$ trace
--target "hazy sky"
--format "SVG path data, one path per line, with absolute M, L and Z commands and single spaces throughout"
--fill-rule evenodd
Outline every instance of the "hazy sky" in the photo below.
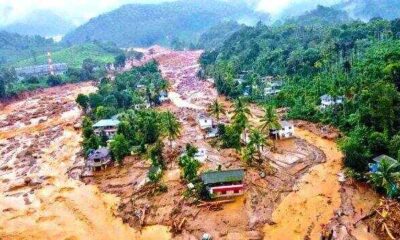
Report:
M 5 25 L 22 19 L 33 10 L 49 9 L 62 16 L 70 20 L 76 24 L 80 24 L 100 14 L 111 10 L 128 3 L 154 3 L 159 2 L 170 1 L 172 0 L 0 0 L 0 25 Z M 339 1 L 337 0 L 245 0 L 254 4 L 258 10 L 266 11 L 276 15 L 280 14 L 282 10 L 292 5 L 301 4 L 305 3 L 309 5 L 315 5 L 319 3 L 330 4 Z

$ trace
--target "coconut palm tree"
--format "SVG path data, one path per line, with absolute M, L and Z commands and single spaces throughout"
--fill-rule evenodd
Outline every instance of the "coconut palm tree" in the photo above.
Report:
M 266 105 L 264 111 L 264 115 L 260 121 L 262 122 L 261 129 L 266 135 L 269 135 L 271 129 L 278 129 L 281 127 L 279 122 L 279 118 L 274 107 L 269 105 Z
M 216 118 L 219 123 L 221 113 L 222 114 L 225 114 L 225 106 L 218 102 L 217 98 L 215 101 L 210 104 L 207 111 Z
M 247 103 L 241 98 L 238 98 L 234 103 L 234 110 L 230 113 L 233 113 L 233 118 L 236 118 L 237 115 L 242 114 L 246 116 L 251 116 L 251 113 Z
M 249 137 L 250 139 L 249 145 L 253 145 L 256 149 L 257 151 L 258 159 L 261 163 L 261 153 L 263 148 L 266 144 L 267 142 L 266 138 L 262 133 L 261 131 L 257 129 L 253 129 L 251 132 Z
M 242 98 L 238 98 L 234 103 L 234 110 L 232 111 L 233 115 L 234 123 L 237 128 L 241 133 L 244 132 L 244 137 L 246 140 L 246 130 L 249 124 L 249 120 L 248 117 L 252 115 L 251 114 L 250 110 L 247 104 Z
M 384 189 L 386 193 L 389 197 L 394 197 L 399 194 L 398 193 L 398 184 L 400 180 L 400 163 L 397 161 L 392 161 L 386 158 L 384 158 L 378 163 L 377 167 L 377 171 L 371 173 L 370 178 L 370 182 L 372 182 L 376 187 Z
M 163 122 L 170 145 L 172 148 L 172 140 L 176 139 L 180 134 L 180 130 L 181 126 L 180 124 L 174 115 L 174 114 L 169 111 L 165 113 L 164 117 Z

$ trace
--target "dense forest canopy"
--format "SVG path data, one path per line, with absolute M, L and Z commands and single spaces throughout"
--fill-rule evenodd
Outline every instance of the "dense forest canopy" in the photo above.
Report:
M 347 135 L 341 141 L 341 146 L 346 156 L 345 165 L 358 172 L 366 172 L 372 158 L 380 154 L 388 154 L 396 159 L 400 153 L 400 94 L 400 23 L 398 19 L 391 21 L 375 18 L 367 22 L 355 21 L 344 23 L 334 21 L 343 13 L 333 9 L 319 7 L 317 10 L 278 26 L 266 26 L 260 23 L 253 27 L 243 27 L 229 38 L 218 49 L 205 52 L 200 60 L 206 74 L 215 77 L 218 91 L 233 98 L 244 95 L 251 100 L 264 104 L 271 104 L 281 107 L 289 107 L 288 118 L 303 119 L 336 125 Z M 264 76 L 272 76 L 283 81 L 282 91 L 274 96 L 266 96 L 264 91 L 265 83 Z M 321 96 L 326 94 L 334 98 L 344 97 L 344 104 L 335 105 L 326 109 L 321 109 Z M 313 21 L 309 24 L 304 24 L 305 17 Z M 332 20 L 328 25 L 326 16 Z M 240 83 L 236 78 L 244 78 Z M 320 15 L 321 10 L 326 14 Z
M 133 4 L 125 5 L 118 9 L 92 19 L 87 23 L 79 27 L 74 31 L 66 35 L 63 40 L 64 42 L 77 43 L 81 43 L 90 40 L 112 41 L 121 46 L 149 46 L 155 44 L 162 44 L 167 45 L 176 39 L 188 42 L 195 42 L 201 33 L 223 20 L 239 20 L 243 18 L 253 19 L 255 21 L 266 19 L 268 15 L 256 13 L 244 3 L 228 2 L 216 0 L 201 0 L 197 1 L 182 1 L 170 2 L 159 4 Z

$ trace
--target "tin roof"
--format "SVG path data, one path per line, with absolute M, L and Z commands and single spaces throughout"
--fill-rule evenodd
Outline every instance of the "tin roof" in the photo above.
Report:
M 105 119 L 101 120 L 94 124 L 93 127 L 97 128 L 98 127 L 110 127 L 108 126 L 114 127 L 119 126 L 117 125 L 121 122 L 119 120 L 113 119 Z
M 109 149 L 103 147 L 101 148 L 100 148 L 96 150 L 95 150 L 88 155 L 88 160 L 101 159 L 108 157 L 110 154 L 110 153 Z
M 236 169 L 234 170 L 213 171 L 203 173 L 201 176 L 202 181 L 205 185 L 209 184 L 220 183 L 225 183 L 242 181 L 244 177 L 244 170 L 242 169 Z
M 383 154 L 377 157 L 373 158 L 373 162 L 374 161 L 378 163 L 381 161 L 382 161 L 382 159 L 386 158 L 388 160 L 392 162 L 396 162 L 396 160 L 386 155 Z

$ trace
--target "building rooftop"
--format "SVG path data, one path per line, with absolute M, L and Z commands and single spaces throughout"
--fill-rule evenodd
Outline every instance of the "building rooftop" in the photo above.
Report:
M 115 127 L 119 125 L 120 121 L 116 119 L 104 119 L 99 121 L 93 125 L 94 128 L 103 127 Z
M 233 170 L 213 171 L 202 173 L 201 177 L 202 180 L 205 185 L 219 183 L 225 183 L 242 181 L 244 177 L 244 170 L 242 169 L 237 169 Z
M 382 159 L 386 158 L 388 160 L 392 162 L 396 162 L 396 160 L 386 155 L 383 154 L 378 156 L 374 158 L 373 157 L 373 161 L 374 161 L 378 163 L 382 161 Z
M 88 160 L 91 161 L 95 160 L 96 159 L 102 159 L 107 157 L 111 154 L 110 153 L 109 149 L 103 147 L 101 148 L 100 148 L 96 150 L 95 150 L 88 155 Z
M 286 127 L 293 126 L 293 123 L 288 121 L 280 121 L 281 128 L 282 127 Z

